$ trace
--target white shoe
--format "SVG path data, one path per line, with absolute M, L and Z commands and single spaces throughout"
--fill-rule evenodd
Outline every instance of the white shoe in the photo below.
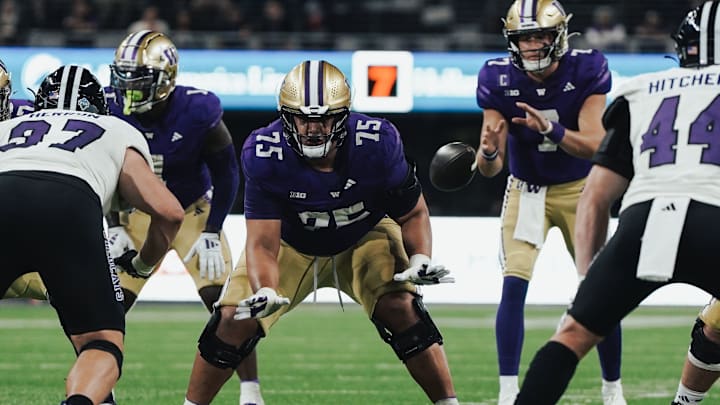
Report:
M 603 405 L 628 405 L 623 395 L 622 385 L 611 389 L 607 389 L 604 386 L 602 392 Z
M 514 392 L 501 392 L 499 395 L 498 401 L 498 405 L 513 405 L 517 396 L 518 392 L 516 391 Z

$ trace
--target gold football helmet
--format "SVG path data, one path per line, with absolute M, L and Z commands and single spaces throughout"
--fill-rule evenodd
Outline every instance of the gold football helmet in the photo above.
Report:
M 10 107 L 10 96 L 12 92 L 11 80 L 11 76 L 6 67 L 4 63 L 0 59 L 0 121 L 3 121 L 9 119 L 11 114 Z
M 511 6 L 505 19 L 503 19 L 504 25 L 503 33 L 508 43 L 508 48 L 513 64 L 520 69 L 528 72 L 541 71 L 547 68 L 552 62 L 560 59 L 568 51 L 568 38 L 567 25 L 573 14 L 567 14 L 561 4 L 556 0 L 515 0 Z M 538 60 L 532 60 L 524 59 L 518 45 L 520 37 L 538 32 L 552 34 L 554 39 L 552 43 L 542 49 L 544 56 Z
M 278 100 L 278 106 L 284 129 L 283 134 L 289 145 L 301 156 L 313 159 L 326 157 L 330 150 L 334 141 L 337 148 L 341 145 L 347 133 L 346 124 L 349 114 L 351 103 L 351 90 L 344 74 L 335 66 L 323 60 L 307 60 L 295 66 L 285 77 L 280 88 Z M 297 122 L 321 122 L 320 127 L 327 133 L 300 133 Z
M 144 113 L 152 109 L 154 105 L 167 99 L 174 90 L 178 67 L 178 53 L 176 47 L 168 37 L 162 33 L 148 30 L 143 30 L 128 35 L 116 50 L 114 61 L 111 67 L 111 85 L 117 93 L 118 100 L 122 98 L 124 106 L 123 113 L 127 115 L 134 113 Z

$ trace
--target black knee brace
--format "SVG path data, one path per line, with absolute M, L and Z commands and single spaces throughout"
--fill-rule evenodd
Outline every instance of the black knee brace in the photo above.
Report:
M 699 317 L 696 321 L 691 333 L 691 343 L 689 352 L 695 359 L 690 358 L 691 363 L 700 368 L 711 371 L 720 371 L 720 344 L 714 342 L 708 339 L 703 332 L 703 328 L 705 324 Z
M 201 357 L 214 366 L 223 369 L 231 368 L 235 370 L 241 361 L 251 353 L 259 341 L 265 334 L 261 326 L 258 323 L 256 335 L 250 338 L 244 342 L 238 347 L 225 343 L 217 337 L 216 333 L 221 317 L 219 309 L 216 309 L 211 316 L 207 324 L 198 341 L 198 347 Z
M 123 358 L 123 354 L 119 347 L 113 343 L 109 341 L 105 340 L 94 340 L 89 342 L 82 346 L 78 352 L 78 357 L 84 350 L 100 350 L 112 354 L 115 358 L 118 368 L 119 373 L 118 378 L 119 379 L 122 373 Z
M 381 339 L 390 345 L 400 360 L 404 362 L 425 350 L 432 345 L 436 343 L 443 345 L 443 340 L 442 335 L 432 320 L 422 301 L 421 297 L 415 296 L 413 300 L 413 307 L 420 318 L 418 322 L 404 331 L 398 333 L 392 334 L 385 325 L 373 317 L 371 319 L 375 325 L 380 335 Z

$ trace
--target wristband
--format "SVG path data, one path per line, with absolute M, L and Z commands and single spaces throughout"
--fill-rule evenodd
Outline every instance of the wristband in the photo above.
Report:
M 542 131 L 539 131 L 540 134 L 543 135 L 549 139 L 556 144 L 560 144 L 565 134 L 565 127 L 558 122 L 548 121 L 549 125 L 548 128 Z
M 496 159 L 498 155 L 498 149 L 497 149 L 492 153 L 488 154 L 483 150 L 481 148 L 480 153 L 481 151 L 481 156 L 487 161 L 492 161 Z
M 138 274 L 144 276 L 148 276 L 152 271 L 153 267 L 152 265 L 148 265 L 142 261 L 139 253 L 133 257 L 131 261 L 131 264 Z

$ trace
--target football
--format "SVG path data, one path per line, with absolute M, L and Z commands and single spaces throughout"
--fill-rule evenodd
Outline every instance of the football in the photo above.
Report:
M 476 150 L 471 146 L 462 142 L 451 142 L 439 148 L 435 153 L 430 163 L 429 176 L 432 185 L 439 190 L 444 191 L 455 191 L 461 189 L 469 184 L 475 175 L 476 167 Z

